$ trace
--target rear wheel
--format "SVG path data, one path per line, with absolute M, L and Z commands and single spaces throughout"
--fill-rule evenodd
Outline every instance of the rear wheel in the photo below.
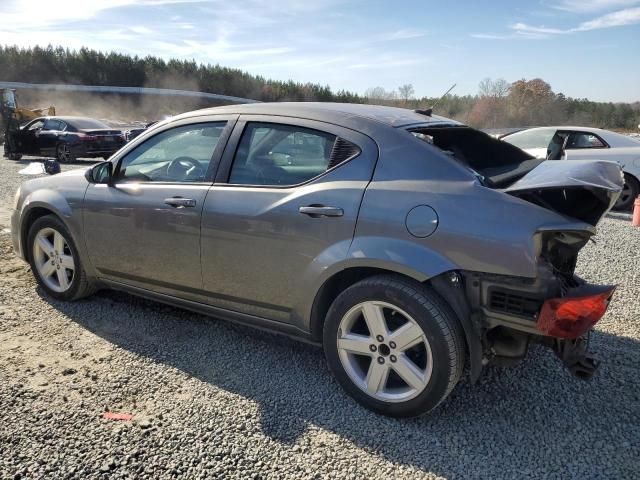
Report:
M 56 149 L 56 156 L 57 160 L 61 163 L 66 163 L 74 161 L 76 159 L 72 153 L 69 145 L 65 143 L 59 143 Z
M 447 397 L 460 378 L 465 358 L 464 342 L 459 323 L 449 306 L 432 290 L 419 283 L 400 277 L 383 275 L 363 280 L 341 293 L 330 308 L 324 328 L 324 348 L 329 367 L 342 387 L 358 402 L 376 412 L 397 417 L 411 417 L 429 412 Z
M 621 193 L 613 208 L 619 211 L 625 211 L 630 210 L 633 204 L 635 199 L 640 195 L 640 184 L 637 179 L 632 176 L 628 174 L 624 174 L 625 183 Z
M 75 300 L 93 293 L 93 288 L 90 283 L 83 268 L 77 249 L 70 234 L 62 222 L 56 216 L 48 215 L 35 220 L 28 233 L 27 243 L 30 265 L 37 282 L 50 296 L 62 300 Z

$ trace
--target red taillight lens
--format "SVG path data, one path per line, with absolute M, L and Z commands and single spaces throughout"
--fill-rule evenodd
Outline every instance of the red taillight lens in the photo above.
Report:
M 599 292 L 587 295 L 550 299 L 545 301 L 538 317 L 537 328 L 546 335 L 563 338 L 577 338 L 584 334 L 596 323 L 600 320 L 605 313 L 615 290 L 615 287 L 604 287 Z

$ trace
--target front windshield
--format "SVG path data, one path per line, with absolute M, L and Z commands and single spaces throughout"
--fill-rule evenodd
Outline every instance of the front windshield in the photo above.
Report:
M 547 148 L 556 131 L 552 126 L 551 128 L 543 128 L 529 129 L 518 132 L 502 137 L 502 140 L 524 150 L 538 148 Z

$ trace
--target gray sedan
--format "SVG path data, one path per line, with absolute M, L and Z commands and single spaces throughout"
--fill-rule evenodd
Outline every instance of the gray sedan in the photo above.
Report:
M 594 233 L 597 222 L 615 203 L 624 181 L 618 164 L 599 161 L 547 162 L 457 122 L 423 111 L 350 104 L 283 103 L 230 106 L 190 112 L 155 125 L 107 160 L 92 167 L 25 182 L 17 192 L 11 224 L 15 252 L 29 262 L 41 289 L 56 299 L 74 301 L 102 288 L 118 289 L 202 313 L 264 328 L 323 346 L 330 369 L 347 392 L 367 408 L 391 416 L 415 416 L 432 410 L 449 395 L 461 376 L 467 358 L 472 382 L 477 380 L 486 364 L 511 365 L 523 359 L 531 343 L 548 345 L 574 374 L 588 379 L 597 367 L 587 350 L 589 330 L 605 314 L 614 287 L 590 285 L 573 274 L 578 253 Z

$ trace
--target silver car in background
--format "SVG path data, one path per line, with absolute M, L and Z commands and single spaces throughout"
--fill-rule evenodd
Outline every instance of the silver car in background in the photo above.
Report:
M 13 244 L 18 255 L 28 261 L 42 290 L 58 300 L 76 300 L 100 288 L 113 288 L 218 317 L 268 329 L 323 346 L 329 368 L 346 391 L 365 407 L 390 416 L 414 416 L 430 411 L 446 398 L 459 380 L 468 357 L 472 382 L 477 380 L 486 364 L 512 365 L 524 357 L 531 342 L 550 346 L 574 374 L 588 379 L 597 367 L 586 348 L 590 328 L 605 314 L 614 287 L 590 285 L 573 274 L 578 253 L 594 233 L 596 224 L 615 202 L 624 183 L 619 165 L 605 161 L 544 162 L 505 142 L 430 112 L 366 105 L 319 103 L 267 103 L 213 108 L 184 114 L 153 126 L 106 161 L 89 168 L 25 182 L 17 192 L 12 219 Z
M 621 193 L 613 208 L 617 210 L 628 210 L 632 208 L 634 201 L 640 194 L 640 140 L 630 136 L 597 128 L 574 126 L 552 126 L 531 128 L 500 136 L 501 139 L 518 147 L 537 158 L 552 160 L 604 160 L 617 162 L 623 169 L 625 182 Z

